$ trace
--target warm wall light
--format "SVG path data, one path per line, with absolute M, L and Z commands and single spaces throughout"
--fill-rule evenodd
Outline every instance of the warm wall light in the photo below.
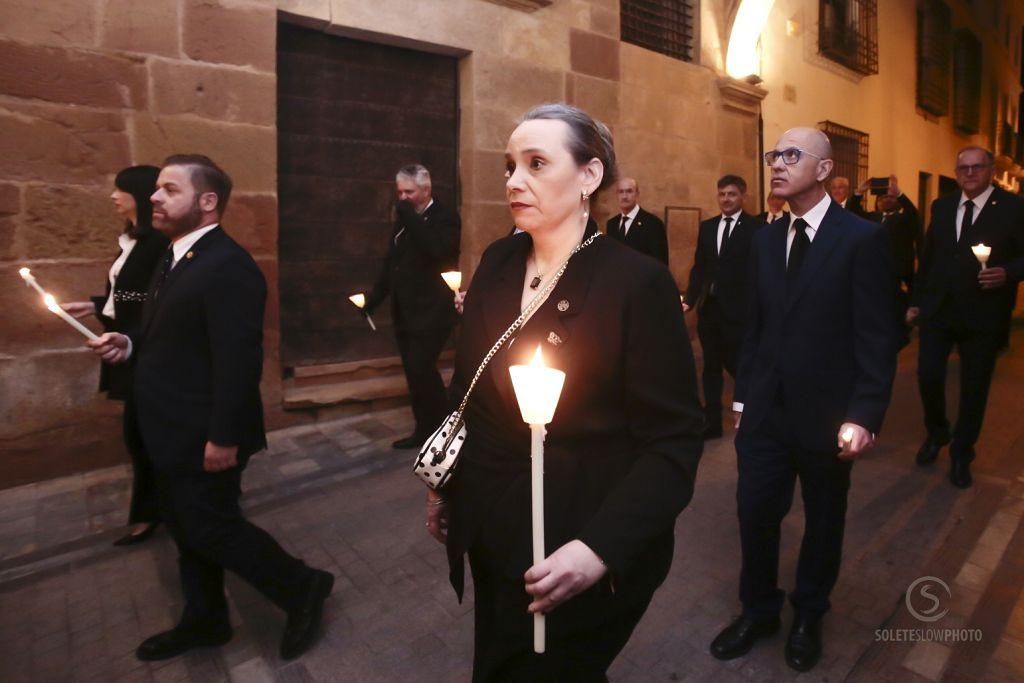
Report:
M 735 19 L 730 37 L 726 62 L 726 70 L 729 76 L 740 79 L 759 74 L 760 68 L 760 58 L 756 48 L 760 36 L 775 0 L 742 0 Z

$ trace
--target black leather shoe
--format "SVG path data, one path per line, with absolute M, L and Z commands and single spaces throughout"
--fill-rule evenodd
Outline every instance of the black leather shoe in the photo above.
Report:
M 159 526 L 159 522 L 154 522 L 147 525 L 145 529 L 138 533 L 131 533 L 118 539 L 112 543 L 115 546 L 127 546 L 141 543 L 148 539 L 155 531 Z
M 331 573 L 314 569 L 314 574 L 308 583 L 300 607 L 288 613 L 287 620 L 280 646 L 280 656 L 286 660 L 294 659 L 307 651 L 319 637 L 324 603 L 331 592 L 335 579 Z
M 395 441 L 392 445 L 394 449 L 409 449 L 421 447 L 426 439 L 426 437 L 419 437 L 416 433 L 409 436 Z
M 713 641 L 710 647 L 710 652 L 718 660 L 730 660 L 745 655 L 750 651 L 757 640 L 768 637 L 776 633 L 780 626 L 779 616 L 767 620 L 759 621 L 746 616 L 740 616 L 722 631 L 718 635 Z
M 230 641 L 232 634 L 232 629 L 227 623 L 217 627 L 197 629 L 178 626 L 172 629 L 147 638 L 136 650 L 136 655 L 139 660 L 146 661 L 158 661 L 175 657 L 195 648 L 220 646 Z
M 792 669 L 802 672 L 810 671 L 819 661 L 822 653 L 821 626 L 822 620 L 820 616 L 798 615 L 795 618 L 791 628 L 785 649 L 785 658 L 787 663 Z
M 928 437 L 920 448 L 916 455 L 916 463 L 921 466 L 929 465 L 936 460 L 941 449 L 946 444 Z
M 970 470 L 970 464 L 968 461 L 954 458 L 952 461 L 949 477 L 950 482 L 956 487 L 963 489 L 971 487 L 973 480 Z

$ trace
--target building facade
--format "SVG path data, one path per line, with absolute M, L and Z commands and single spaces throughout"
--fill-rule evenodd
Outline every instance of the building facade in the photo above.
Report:
M 0 488 L 123 461 L 119 406 L 96 394 L 98 366 L 74 332 L 46 312 L 16 273 L 25 265 L 62 301 L 100 293 L 120 228 L 107 199 L 117 170 L 186 150 L 206 153 L 223 165 L 237 185 L 223 224 L 254 256 L 269 280 L 263 395 L 270 427 L 280 427 L 394 400 L 403 388 L 385 313 L 375 336 L 345 302 L 347 295 L 368 288 L 387 248 L 392 181 L 398 164 L 419 161 L 433 167 L 438 198 L 458 206 L 463 219 L 461 268 L 468 283 L 484 248 L 512 226 L 504 201 L 504 146 L 518 116 L 539 103 L 563 100 L 580 106 L 611 126 L 622 173 L 639 179 L 643 207 L 668 219 L 671 269 L 682 285 L 690 266 L 698 219 L 716 213 L 715 180 L 725 173 L 740 173 L 754 188 L 748 209 L 760 210 L 761 151 L 787 126 L 830 121 L 868 135 L 867 174 L 897 173 L 908 193 L 916 192 L 918 173 L 927 172 L 932 193 L 964 141 L 1011 140 L 1000 122 L 1016 123 L 1019 93 L 1020 11 L 999 2 L 999 23 L 974 17 L 993 2 L 951 2 L 953 27 L 972 26 L 982 44 L 985 71 L 978 131 L 964 135 L 943 115 L 918 113 L 915 103 L 915 2 L 883 2 L 877 10 L 878 73 L 867 75 L 821 57 L 817 31 L 821 13 L 872 3 L 843 0 L 318 0 L 7 0 L 0 5 L 0 214 L 0 328 Z M 761 81 L 727 70 L 729 50 L 752 36 L 746 17 L 760 13 L 764 24 L 754 29 Z M 610 192 L 595 212 L 601 220 L 616 210 Z M 1017 168 L 1004 160 L 1004 181 Z

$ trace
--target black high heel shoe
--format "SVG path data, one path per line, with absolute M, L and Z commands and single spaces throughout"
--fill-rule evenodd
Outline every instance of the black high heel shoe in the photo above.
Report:
M 115 546 L 127 546 L 141 543 L 148 539 L 155 531 L 159 526 L 161 522 L 154 522 L 149 524 L 144 530 L 138 533 L 131 533 L 116 540 L 113 544 Z

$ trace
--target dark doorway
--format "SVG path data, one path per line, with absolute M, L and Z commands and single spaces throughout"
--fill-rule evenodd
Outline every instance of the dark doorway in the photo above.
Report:
M 949 194 L 959 193 L 960 190 L 959 186 L 954 178 L 942 175 L 939 175 L 939 196 L 945 196 Z
M 449 57 L 352 40 L 282 23 L 278 28 L 277 62 L 278 90 L 279 245 L 282 366 L 286 368 L 397 355 L 387 302 L 374 316 L 379 330 L 375 334 L 347 299 L 348 295 L 370 291 L 385 258 L 391 233 L 390 213 L 394 198 L 394 174 L 403 164 L 422 163 L 431 171 L 434 197 L 457 207 L 457 142 L 458 120 L 457 59 Z

